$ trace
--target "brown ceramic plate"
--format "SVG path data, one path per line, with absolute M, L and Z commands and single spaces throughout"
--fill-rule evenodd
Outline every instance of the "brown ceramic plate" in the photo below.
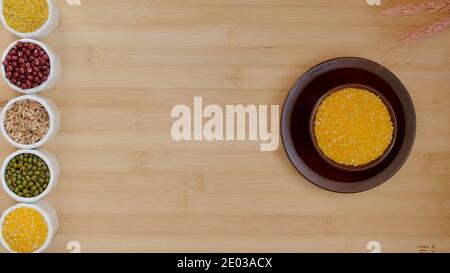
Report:
M 412 148 L 414 142 L 416 126 L 415 110 L 411 99 L 405 87 L 395 75 L 384 67 L 374 62 L 360 58 L 347 57 L 329 60 L 314 67 L 302 76 L 288 94 L 283 108 L 281 120 L 281 134 L 284 148 L 292 164 L 303 176 L 315 185 L 334 192 L 350 193 L 368 190 L 381 184 L 393 176 L 402 166 L 406 160 Z M 311 118 L 319 101 L 329 92 L 343 86 L 363 86 L 375 92 L 382 97 L 391 112 L 391 116 L 395 122 L 395 132 L 391 147 L 374 164 L 356 171 L 340 167 L 326 160 L 314 144 L 314 140 L 311 136 Z

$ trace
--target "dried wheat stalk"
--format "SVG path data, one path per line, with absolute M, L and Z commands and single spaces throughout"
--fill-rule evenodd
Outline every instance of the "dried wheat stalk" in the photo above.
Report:
M 423 38 L 431 36 L 446 29 L 450 27 L 450 17 L 443 20 L 437 22 L 433 24 L 422 28 L 412 33 L 408 34 L 404 36 L 400 39 L 401 43 L 408 43 L 416 41 Z
M 393 16 L 402 15 L 406 15 L 415 14 L 421 12 L 426 12 L 430 13 L 443 12 L 450 11 L 450 0 L 443 0 L 439 1 L 432 1 L 421 3 L 400 5 L 389 8 L 383 11 L 383 13 L 389 15 Z
M 4 126 L 8 135 L 9 135 L 11 139 L 20 144 L 28 145 L 36 143 L 42 139 L 47 134 L 49 127 L 49 115 L 45 108 L 38 102 L 31 100 L 23 100 L 17 102 L 7 111 Z

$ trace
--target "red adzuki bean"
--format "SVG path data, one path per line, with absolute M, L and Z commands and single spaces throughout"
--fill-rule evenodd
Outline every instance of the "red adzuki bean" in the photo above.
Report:
M 38 45 L 28 42 L 19 41 L 9 52 L 2 64 L 4 67 L 6 74 L 6 78 L 14 85 L 24 90 L 37 87 L 46 81 L 50 73 L 50 60 L 48 54 Z

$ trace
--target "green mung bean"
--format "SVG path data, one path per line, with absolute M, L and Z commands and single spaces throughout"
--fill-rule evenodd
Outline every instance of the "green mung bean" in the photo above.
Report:
M 42 193 L 47 187 L 50 180 L 50 173 L 47 165 L 44 160 L 34 154 L 24 153 L 25 154 L 20 154 L 11 159 L 7 165 L 6 170 L 4 175 L 8 188 L 18 196 L 28 198 L 35 197 Z

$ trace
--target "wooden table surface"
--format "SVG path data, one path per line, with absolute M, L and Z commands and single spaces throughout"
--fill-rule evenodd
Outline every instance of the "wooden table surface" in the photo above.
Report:
M 62 171 L 58 186 L 46 199 L 59 213 L 61 227 L 48 251 L 67 252 L 66 244 L 71 241 L 80 242 L 83 252 L 196 252 L 200 251 L 249 252 L 366 252 L 367 241 L 379 241 L 384 252 L 450 251 L 450 30 L 414 44 L 400 45 L 397 38 L 444 16 L 431 15 L 396 18 L 381 15 L 381 7 L 369 7 L 365 0 L 332 1 L 328 0 L 134 0 L 127 1 L 82 0 L 80 6 L 70 6 L 63 0 L 56 0 L 61 12 L 60 26 L 46 41 L 62 58 L 63 74 L 56 87 L 41 94 L 54 100 L 62 114 L 61 132 L 45 147 L 58 156 Z M 386 183 L 370 191 L 357 194 L 337 194 L 317 188 L 301 177 L 291 165 L 281 146 L 274 152 L 259 152 L 259 142 L 176 142 L 171 138 L 170 129 L 175 119 L 170 116 L 171 108 L 178 104 L 193 105 L 193 96 L 202 96 L 205 104 L 256 104 L 281 105 L 290 88 L 302 73 L 319 62 L 338 56 L 356 56 L 371 59 L 391 69 L 408 88 L 416 107 L 418 128 L 415 146 L 409 159 L 402 169 Z M 1 104 L 18 95 L 0 82 Z M 3 27 L 0 33 L 0 48 L 4 48 L 15 39 Z M 2 159 L 15 150 L 1 138 L 0 155 Z M 0 192 L 0 209 L 4 210 L 15 202 Z

